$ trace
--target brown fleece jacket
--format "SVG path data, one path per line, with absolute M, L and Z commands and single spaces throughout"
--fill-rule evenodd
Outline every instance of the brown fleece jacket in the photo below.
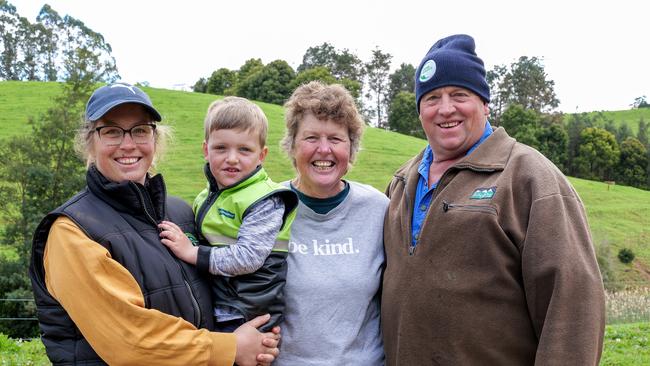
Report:
M 582 202 L 566 178 L 550 161 L 533 149 L 517 142 L 500 127 L 472 153 L 455 164 L 440 179 L 425 219 L 415 251 L 409 255 L 412 211 L 422 153 L 409 161 L 397 171 L 387 190 L 391 200 L 385 221 L 384 236 L 387 266 L 384 274 L 381 317 L 387 365 L 597 365 L 601 355 L 605 320 L 604 291 Z

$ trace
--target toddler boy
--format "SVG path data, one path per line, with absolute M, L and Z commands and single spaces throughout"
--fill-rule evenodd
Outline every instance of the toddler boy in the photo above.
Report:
M 242 97 L 227 97 L 210 105 L 205 120 L 205 140 L 203 144 L 203 152 L 207 163 L 204 170 L 209 184 L 196 198 L 193 205 L 197 227 L 209 245 L 194 246 L 175 224 L 165 221 L 160 224 L 162 241 L 178 258 L 212 274 L 212 284 L 217 330 L 223 332 L 234 331 L 239 325 L 259 315 L 270 313 L 272 318 L 260 331 L 268 331 L 281 322 L 284 308 L 283 291 L 287 271 L 286 260 L 290 226 L 298 200 L 294 192 L 287 188 L 271 181 L 261 164 L 267 154 L 266 139 L 268 122 L 261 108 Z

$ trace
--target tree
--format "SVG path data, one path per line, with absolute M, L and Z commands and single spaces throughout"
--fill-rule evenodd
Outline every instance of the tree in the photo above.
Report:
M 264 65 L 260 58 L 252 58 L 247 60 L 240 68 L 237 73 L 239 80 L 244 80 L 250 75 L 254 73 L 258 70 L 264 67 Z
M 44 5 L 38 15 L 36 23 L 32 24 L 26 19 L 19 16 L 14 7 L 4 0 L 0 0 L 0 78 L 7 80 L 66 80 L 70 78 L 85 78 L 91 75 L 98 81 L 114 81 L 119 77 L 114 59 L 111 55 L 111 48 L 102 35 L 86 27 L 84 23 L 70 16 L 62 17 L 48 5 Z
M 363 105 L 361 99 L 362 83 L 358 81 L 345 78 L 337 81 L 342 84 L 350 93 L 355 100 L 358 110 L 363 110 Z
M 226 68 L 220 68 L 212 73 L 210 77 L 207 81 L 205 92 L 211 94 L 224 95 L 226 90 L 230 89 L 236 84 L 237 78 L 237 73 Z
M 631 105 L 631 106 L 633 109 L 644 108 L 650 108 L 650 103 L 648 103 L 647 98 L 644 94 L 643 96 L 642 96 L 635 98 L 635 100 Z
M 538 150 L 556 165 L 561 171 L 565 172 L 566 168 L 569 139 L 566 129 L 561 124 L 551 124 L 550 126 L 541 128 L 538 132 L 537 137 L 539 144 Z
M 649 123 L 645 122 L 645 121 L 642 116 L 638 122 L 638 124 L 637 139 L 647 148 L 645 149 L 650 149 L 649 138 L 648 129 L 649 131 Z
M 528 109 L 541 113 L 550 112 L 560 104 L 554 92 L 554 81 L 548 79 L 541 59 L 534 57 L 521 56 L 518 61 L 513 63 L 508 67 L 501 65 L 495 66 L 487 75 L 488 82 L 491 88 L 491 119 L 496 125 L 500 125 L 500 117 L 510 104 L 518 104 Z
M 364 66 L 361 60 L 354 54 L 347 49 L 339 50 L 329 43 L 326 42 L 321 45 L 313 47 L 309 47 L 303 56 L 303 61 L 297 69 L 298 75 L 311 69 L 318 68 L 326 68 L 334 79 L 348 90 L 354 98 L 359 109 L 363 111 L 363 102 L 360 97 L 363 86 L 363 76 Z M 306 74 L 300 78 L 308 77 L 312 77 L 316 74 Z M 322 70 L 316 73 L 323 74 Z M 330 83 L 324 80 L 323 82 Z
M 329 85 L 334 83 L 337 81 L 326 66 L 316 66 L 314 67 L 310 68 L 299 72 L 291 83 L 290 88 L 291 90 L 295 90 L 299 86 L 310 82 L 311 81 L 317 80 Z
M 21 18 L 18 36 L 21 41 L 20 44 L 20 51 L 22 56 L 20 80 L 36 81 L 40 79 L 40 67 L 38 63 L 40 58 L 39 56 L 40 48 L 38 45 L 41 35 L 41 31 L 42 27 L 37 24 L 31 24 L 25 18 Z
M 625 123 L 624 122 L 620 124 L 619 124 L 616 130 L 616 138 L 618 143 L 620 144 L 624 141 L 629 137 L 633 137 L 633 133 L 629 126 Z
M 569 138 L 567 162 L 567 175 L 576 176 L 580 175 L 578 163 L 579 150 L 581 142 L 581 132 L 585 129 L 593 126 L 593 122 L 587 113 L 572 114 L 567 125 L 567 133 Z
M 392 73 L 389 77 L 389 84 L 388 88 L 387 99 L 389 106 L 391 105 L 393 100 L 400 91 L 409 92 L 413 93 L 415 89 L 415 81 L 414 76 L 416 70 L 414 66 L 410 64 L 402 63 L 399 68 Z
M 629 137 L 620 144 L 620 159 L 619 163 L 616 167 L 616 180 L 626 185 L 637 187 L 644 187 L 646 182 L 646 171 L 648 164 L 648 157 L 647 150 L 639 140 L 633 137 Z
M 21 40 L 19 36 L 23 33 L 20 28 L 23 23 L 22 18 L 16 13 L 16 8 L 4 0 L 0 0 L 0 78 L 7 80 L 19 80 L 22 67 L 19 54 Z
M 373 112 L 376 116 L 376 126 L 384 128 L 386 124 L 384 120 L 384 113 L 387 105 L 386 100 L 387 87 L 386 83 L 388 76 L 392 55 L 383 52 L 377 47 L 373 50 L 371 61 L 365 65 L 366 75 L 368 82 L 369 92 L 365 95 L 369 99 L 374 99 L 376 108 Z
M 288 98 L 292 91 L 289 87 L 295 75 L 294 71 L 285 60 L 276 60 L 250 74 L 238 84 L 238 95 L 249 99 L 254 100 L 277 104 L 282 104 Z
M 192 88 L 193 92 L 202 93 L 206 93 L 207 89 L 207 81 L 205 78 L 201 77 L 200 79 L 196 81 Z
M 507 106 L 505 96 L 501 96 L 498 91 L 501 86 L 504 76 L 509 72 L 507 67 L 504 65 L 495 65 L 492 70 L 488 70 L 486 73 L 486 80 L 491 91 L 490 112 L 490 120 L 492 125 L 500 126 L 500 119 Z
M 603 128 L 614 135 L 615 137 L 617 134 L 618 128 L 614 120 L 610 118 L 603 118 L 605 122 Z M 598 115 L 602 115 L 602 111 L 601 113 L 600 111 Z
M 115 61 L 111 54 L 112 50 L 110 45 L 104 41 L 104 37 L 100 34 L 93 31 L 87 27 L 81 21 L 67 15 L 63 19 L 64 28 L 65 32 L 64 45 L 62 49 L 63 59 L 63 76 L 64 80 L 83 79 L 93 83 L 101 81 L 112 82 L 119 78 Z
M 57 64 L 57 60 L 60 56 L 60 49 L 59 42 L 61 42 L 63 35 L 62 29 L 64 28 L 63 24 L 63 20 L 56 11 L 46 4 L 41 9 L 36 19 L 41 28 L 39 40 L 40 42 L 40 56 L 42 60 L 43 68 L 44 80 L 49 81 L 56 81 L 59 70 L 59 66 Z
M 331 70 L 334 77 L 339 81 L 346 79 L 355 81 L 361 84 L 363 80 L 363 63 L 358 57 L 347 49 L 344 49 L 336 54 L 335 63 Z
M 619 162 L 620 154 L 620 150 L 614 135 L 604 129 L 596 127 L 589 127 L 582 131 L 581 136 L 581 143 L 579 149 L 579 154 L 577 158 L 580 175 L 585 178 L 592 179 L 611 180 L 614 166 Z
M 297 69 L 298 72 L 302 72 L 312 68 L 320 66 L 327 67 L 331 72 L 336 63 L 337 52 L 334 46 L 327 42 L 325 42 L 321 45 L 312 47 L 309 47 L 303 56 L 303 60 Z
M 540 118 L 538 113 L 534 110 L 526 109 L 522 106 L 517 104 L 511 104 L 503 114 L 501 120 L 501 126 L 505 128 L 509 135 L 522 143 L 526 144 L 535 148 L 539 148 L 539 142 L 537 139 L 537 135 L 539 128 L 539 124 Z
M 247 60 L 236 72 L 236 78 L 235 83 L 231 87 L 224 90 L 223 95 L 229 95 L 244 96 L 240 89 L 240 84 L 244 82 L 247 78 L 255 73 L 265 66 L 259 58 L 252 58 Z
M 339 51 L 329 43 L 325 42 L 321 45 L 313 47 L 309 47 L 303 56 L 303 60 L 297 69 L 299 73 L 315 67 L 326 67 L 331 73 L 334 78 L 340 81 L 344 79 L 353 80 L 362 83 L 363 64 L 358 57 L 347 49 Z
M 392 99 L 388 120 L 389 130 L 421 138 L 426 138 L 417 113 L 414 93 L 405 91 L 401 91 Z

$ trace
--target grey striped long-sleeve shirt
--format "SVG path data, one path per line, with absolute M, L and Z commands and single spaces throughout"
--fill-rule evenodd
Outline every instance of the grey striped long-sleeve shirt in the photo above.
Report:
M 215 247 L 210 250 L 209 270 L 211 274 L 231 277 L 255 272 L 261 267 L 273 248 L 277 236 L 282 226 L 285 207 L 281 198 L 275 195 L 261 201 L 250 208 L 250 212 L 245 216 L 240 227 L 236 244 L 225 247 Z

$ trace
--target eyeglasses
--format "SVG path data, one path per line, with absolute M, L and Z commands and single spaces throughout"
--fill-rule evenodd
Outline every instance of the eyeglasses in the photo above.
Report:
M 116 146 L 122 143 L 126 133 L 130 134 L 132 140 L 137 144 L 145 144 L 151 141 L 157 126 L 151 122 L 146 124 L 142 124 L 136 125 L 127 130 L 117 126 L 102 126 L 95 128 L 101 141 L 108 146 Z

